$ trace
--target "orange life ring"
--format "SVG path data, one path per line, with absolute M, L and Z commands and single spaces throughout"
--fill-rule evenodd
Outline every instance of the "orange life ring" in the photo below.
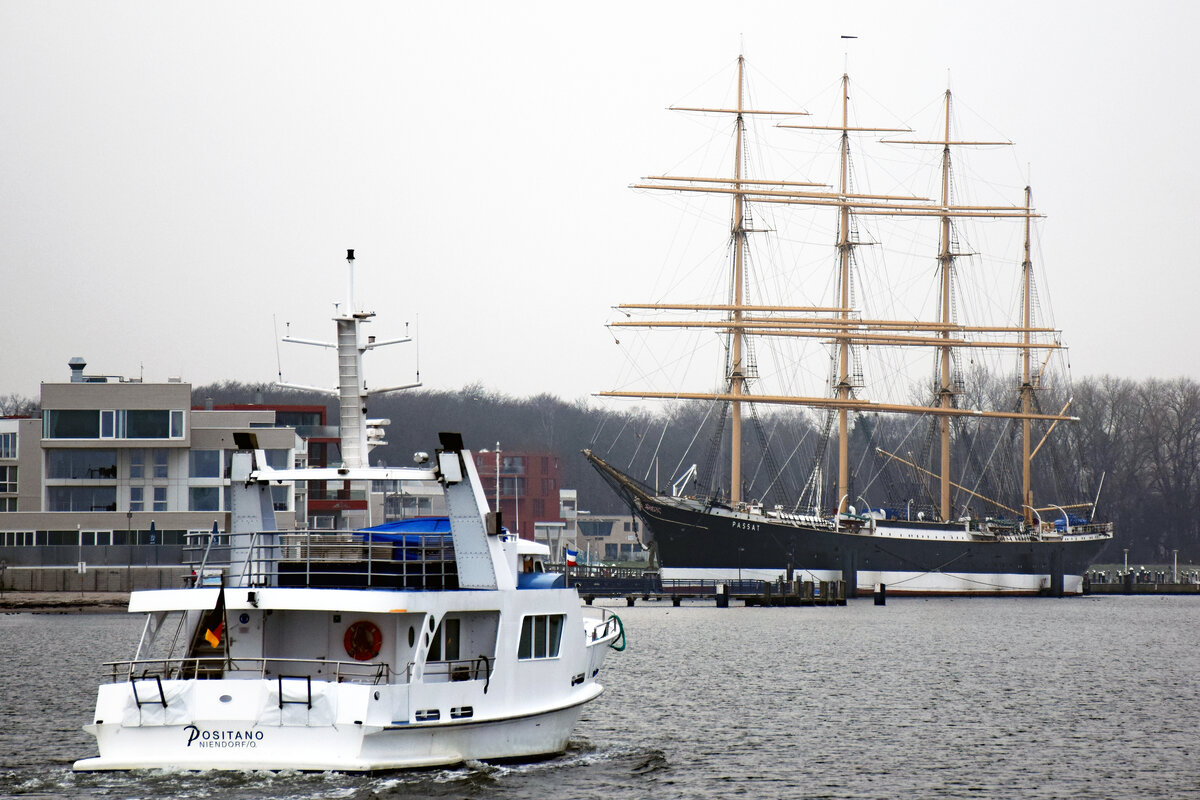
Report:
M 381 650 L 383 637 L 380 628 L 372 622 L 367 620 L 360 620 L 350 625 L 346 630 L 344 637 L 344 646 L 348 655 L 358 661 L 367 661 L 377 656 Z

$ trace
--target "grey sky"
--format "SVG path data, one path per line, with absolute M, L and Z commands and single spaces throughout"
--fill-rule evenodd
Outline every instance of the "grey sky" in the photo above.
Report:
M 91 372 L 189 380 L 271 380 L 277 371 L 272 316 L 301 337 L 328 338 L 332 301 L 343 296 L 345 248 L 357 250 L 359 298 L 380 315 L 376 333 L 387 337 L 420 318 L 421 377 L 430 388 L 452 388 L 476 381 L 515 395 L 547 391 L 572 399 L 610 386 L 622 362 L 603 326 L 614 303 L 646 300 L 676 224 L 669 206 L 627 188 L 635 180 L 679 165 L 681 120 L 663 109 L 677 102 L 719 102 L 702 90 L 713 75 L 724 89 L 740 46 L 755 72 L 759 97 L 805 105 L 848 69 L 857 86 L 902 119 L 937 101 L 949 75 L 957 97 L 1008 139 L 1032 174 L 1049 285 L 1076 375 L 1200 376 L 1200 317 L 1192 309 L 1200 295 L 1196 125 L 1200 122 L 1194 8 L 1184 3 L 799 3 L 315 3 L 0 2 L 0 246 L 5 301 L 0 319 L 0 391 L 36 395 L 39 380 L 65 380 L 67 358 L 83 355 Z M 284 350 L 284 378 L 303 383 L 330 383 L 332 364 Z M 368 368 L 376 383 L 402 383 L 412 371 L 411 353 Z

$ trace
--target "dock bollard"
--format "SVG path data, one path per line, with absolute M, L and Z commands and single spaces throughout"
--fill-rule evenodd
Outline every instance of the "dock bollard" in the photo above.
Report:
M 876 588 L 874 594 L 874 604 L 877 606 L 882 606 L 886 605 L 886 585 L 882 583 L 876 585 Z
M 629 607 L 635 607 L 635 596 L 631 595 L 626 597 L 627 605 Z

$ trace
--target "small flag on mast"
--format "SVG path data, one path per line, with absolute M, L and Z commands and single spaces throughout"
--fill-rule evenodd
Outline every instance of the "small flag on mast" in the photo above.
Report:
M 568 548 L 566 551 L 566 566 L 577 566 L 577 552 Z
M 216 606 L 206 613 L 201 625 L 204 632 L 203 638 L 214 648 L 220 646 L 224 632 L 225 622 L 225 607 L 224 588 L 222 584 L 218 597 Z

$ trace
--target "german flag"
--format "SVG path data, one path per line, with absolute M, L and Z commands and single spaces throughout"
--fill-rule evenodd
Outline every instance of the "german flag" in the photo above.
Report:
M 225 605 L 224 588 L 222 584 L 216 606 L 211 610 L 207 612 L 201 622 L 201 628 L 204 632 L 203 637 L 211 647 L 216 648 L 221 644 L 225 626 Z

